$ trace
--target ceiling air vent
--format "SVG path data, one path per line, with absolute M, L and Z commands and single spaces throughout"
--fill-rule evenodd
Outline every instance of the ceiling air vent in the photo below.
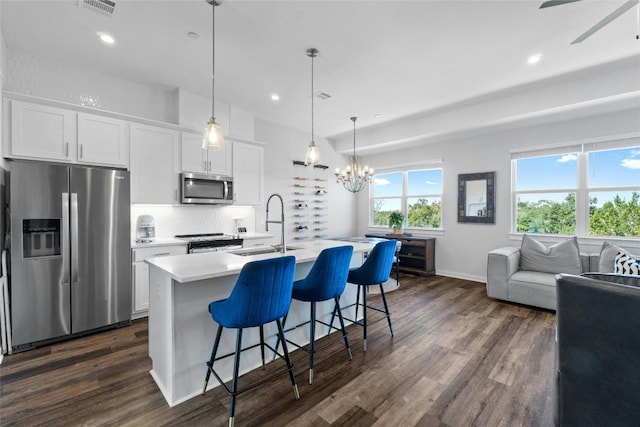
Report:
M 110 16 L 113 14 L 115 6 L 115 2 L 108 0 L 78 0 L 78 4 L 86 8 L 102 14 L 106 16 Z

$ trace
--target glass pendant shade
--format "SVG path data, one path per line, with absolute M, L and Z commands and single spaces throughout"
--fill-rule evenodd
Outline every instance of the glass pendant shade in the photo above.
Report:
M 318 148 L 313 141 L 312 141 L 308 147 L 306 154 L 305 160 L 305 164 L 309 165 L 313 165 L 319 162 L 319 152 Z
M 205 149 L 219 150 L 224 148 L 224 138 L 221 126 L 216 122 L 215 117 L 211 117 L 205 129 L 203 140 L 202 148 Z

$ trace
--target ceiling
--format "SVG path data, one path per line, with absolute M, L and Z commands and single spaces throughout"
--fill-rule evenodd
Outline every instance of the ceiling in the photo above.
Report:
M 363 1 L 269 1 L 225 0 L 216 10 L 216 99 L 243 107 L 264 119 L 309 132 L 311 124 L 311 60 L 305 53 L 310 46 L 320 50 L 315 62 L 315 91 L 332 95 L 327 101 L 315 97 L 315 134 L 330 137 L 352 130 L 351 116 L 358 116 L 358 127 L 375 125 L 541 79 L 639 54 L 638 5 L 579 45 L 569 43 L 625 1 L 585 1 L 539 10 L 542 1 L 517 0 Z M 203 0 L 116 0 L 115 12 L 109 17 L 78 6 L 78 0 L 57 1 L 1 0 L 2 30 L 7 47 L 142 83 L 173 89 L 178 87 L 208 97 L 211 92 L 211 6 Z M 95 35 L 98 30 L 114 35 L 117 44 L 105 47 Z M 528 65 L 526 59 L 535 52 L 544 55 L 537 65 Z M 270 99 L 272 92 L 281 95 L 277 103 Z M 201 35 L 197 39 L 186 36 L 190 31 Z

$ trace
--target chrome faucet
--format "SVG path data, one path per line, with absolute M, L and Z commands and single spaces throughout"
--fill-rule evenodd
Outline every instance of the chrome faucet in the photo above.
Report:
M 269 231 L 269 223 L 276 224 L 281 224 L 281 243 L 278 249 L 283 253 L 287 252 L 286 251 L 285 234 L 285 223 L 284 204 L 283 199 L 279 194 L 275 193 L 269 196 L 268 200 L 266 204 L 266 211 L 265 230 Z M 280 199 L 281 209 L 281 220 L 277 221 L 269 220 L 269 203 L 274 196 Z

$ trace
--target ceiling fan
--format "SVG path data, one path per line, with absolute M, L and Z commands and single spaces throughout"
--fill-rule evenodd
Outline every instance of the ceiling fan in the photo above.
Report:
M 572 44 L 580 43 L 624 13 L 638 4 L 640 0 L 628 0 L 623 4 L 592 27 L 571 43 Z M 561 5 L 582 0 L 547 0 L 539 8 L 544 8 Z M 636 39 L 640 39 L 640 34 L 636 35 Z

